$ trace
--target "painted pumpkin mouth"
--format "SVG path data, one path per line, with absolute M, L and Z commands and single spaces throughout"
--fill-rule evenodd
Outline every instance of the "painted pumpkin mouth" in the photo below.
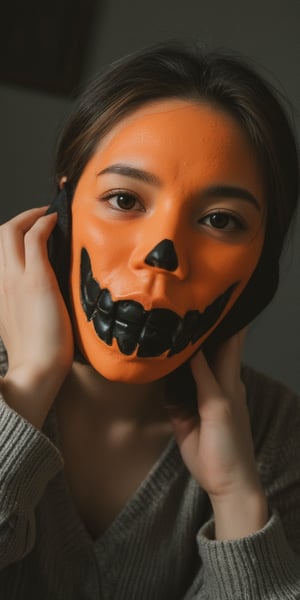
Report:
M 163 308 L 154 308 L 150 310 L 145 310 L 141 303 L 131 300 L 112 301 L 111 292 L 106 288 L 102 288 L 93 276 L 90 258 L 86 249 L 82 248 L 81 253 L 80 276 L 80 296 L 82 306 L 88 321 L 92 321 L 97 336 L 110 347 L 114 337 L 122 354 L 131 355 L 137 350 L 136 357 L 156 357 L 168 352 L 167 357 L 171 357 L 185 349 L 189 344 L 193 344 L 211 328 L 223 312 L 234 290 L 239 282 L 235 282 L 223 293 L 216 298 L 202 313 L 197 310 L 189 310 L 182 318 L 172 310 Z

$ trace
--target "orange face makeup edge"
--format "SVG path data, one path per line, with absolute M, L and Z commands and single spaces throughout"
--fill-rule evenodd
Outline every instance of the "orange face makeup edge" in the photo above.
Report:
M 74 330 L 79 347 L 91 365 L 108 380 L 143 383 L 161 378 L 186 361 L 205 340 L 227 313 L 244 289 L 255 269 L 261 254 L 264 238 L 264 210 L 262 178 L 257 160 L 245 133 L 232 117 L 209 105 L 171 99 L 146 105 L 118 123 L 102 141 L 81 175 L 72 201 L 72 231 L 71 294 Z M 207 321 L 208 329 L 194 342 L 190 342 L 180 351 L 180 338 L 172 330 L 188 314 L 193 317 L 215 303 L 219 297 L 221 309 L 214 322 Z M 89 272 L 93 293 L 97 284 L 102 291 L 100 311 L 91 309 L 88 320 L 82 295 L 82 249 L 85 249 L 85 275 Z M 115 332 L 121 328 L 133 328 L 136 344 L 134 350 L 121 351 Z M 159 349 L 159 326 L 162 336 L 176 338 L 174 353 Z M 106 342 L 97 335 L 94 323 L 98 318 L 109 332 L 104 335 Z M 111 298 L 108 310 L 115 313 L 106 318 L 105 293 Z M 232 287 L 226 306 L 222 306 L 222 297 Z M 130 316 L 137 306 L 139 324 Z M 149 355 L 149 348 L 162 353 L 157 356 Z M 144 354 L 143 350 L 142 331 L 146 337 Z

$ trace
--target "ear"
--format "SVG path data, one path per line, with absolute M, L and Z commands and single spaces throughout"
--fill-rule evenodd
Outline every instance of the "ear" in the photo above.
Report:
M 64 187 L 67 181 L 67 177 L 65 176 L 63 176 L 59 181 L 58 185 L 60 190 L 62 190 Z
M 54 271 L 62 294 L 68 310 L 70 309 L 69 292 L 70 255 L 71 247 L 71 205 L 73 193 L 68 183 L 64 182 L 62 187 L 48 208 L 47 213 L 57 212 L 58 216 L 57 223 L 48 241 L 48 254 L 50 262 Z

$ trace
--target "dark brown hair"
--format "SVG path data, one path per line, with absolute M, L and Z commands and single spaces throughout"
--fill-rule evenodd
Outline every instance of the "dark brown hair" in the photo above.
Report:
M 153 47 L 131 55 L 115 63 L 92 83 L 80 97 L 62 133 L 58 147 L 56 163 L 57 182 L 62 177 L 67 177 L 69 185 L 74 190 L 85 166 L 92 156 L 102 138 L 124 117 L 146 103 L 165 98 L 177 98 L 209 103 L 231 114 L 246 132 L 256 152 L 264 180 L 267 220 L 265 241 L 262 255 L 256 270 L 241 296 L 204 346 L 209 356 L 220 341 L 231 335 L 248 323 L 267 305 L 275 293 L 278 283 L 279 259 L 286 234 L 297 204 L 299 188 L 299 166 L 296 142 L 288 119 L 277 92 L 245 61 L 224 53 L 203 53 L 188 48 L 183 44 L 172 43 Z M 173 396 L 179 395 L 179 400 L 189 395 L 187 389 L 191 378 L 186 364 L 168 377 L 169 387 Z M 191 398 L 195 394 L 191 387 Z

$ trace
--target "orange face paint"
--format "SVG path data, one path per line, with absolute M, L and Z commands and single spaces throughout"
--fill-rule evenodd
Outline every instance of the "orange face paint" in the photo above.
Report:
M 255 269 L 261 253 L 264 237 L 264 210 L 262 177 L 253 151 L 245 133 L 231 117 L 208 105 L 170 99 L 147 105 L 121 121 L 104 139 L 82 173 L 72 202 L 72 241 L 71 294 L 75 332 L 79 346 L 91 365 L 108 379 L 141 383 L 161 378 L 187 360 L 216 327 L 240 295 Z

